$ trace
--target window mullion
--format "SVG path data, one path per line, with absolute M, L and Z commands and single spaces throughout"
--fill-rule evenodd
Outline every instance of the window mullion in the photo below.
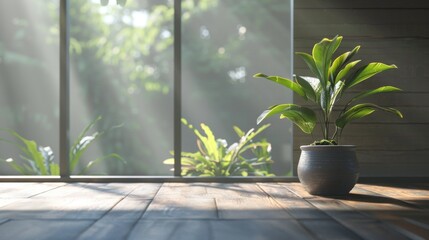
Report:
M 181 0 L 175 0 L 174 3 L 174 176 L 178 177 L 181 176 L 181 113 Z
M 69 37 L 70 39 L 69 30 L 70 26 L 69 17 L 69 0 L 60 0 L 60 46 L 60 117 L 59 119 L 60 123 L 60 127 L 59 131 L 60 135 L 60 156 L 59 160 L 60 164 L 60 178 L 65 179 L 70 178 L 69 151 L 70 147 L 70 138 L 69 134 L 70 126 L 70 102 L 69 71 L 70 67 L 69 56 Z

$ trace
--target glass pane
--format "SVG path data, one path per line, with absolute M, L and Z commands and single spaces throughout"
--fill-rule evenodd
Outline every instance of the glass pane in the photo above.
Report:
M 225 0 L 199 1 L 185 0 L 183 4 L 182 26 L 183 30 L 182 48 L 183 52 L 183 93 L 183 116 L 187 121 L 183 126 L 183 151 L 195 154 L 182 154 L 184 175 L 205 176 L 273 176 L 284 176 L 291 175 L 292 161 L 292 124 L 288 121 L 272 118 L 257 126 L 256 119 L 270 105 L 292 102 L 292 93 L 274 83 L 251 77 L 258 72 L 291 78 L 292 57 L 291 2 L 286 0 Z M 246 144 L 240 143 L 240 137 L 254 127 L 254 132 L 268 122 L 272 125 Z M 194 129 L 201 133 L 202 139 L 196 136 Z M 202 128 L 201 123 L 208 127 Z
M 71 60 L 71 131 L 72 153 L 71 166 L 72 174 L 85 175 L 172 175 L 171 171 L 163 165 L 163 160 L 169 157 L 169 152 L 173 147 L 173 25 L 174 8 L 172 1 L 164 0 L 155 1 L 139 0 L 118 1 L 82 0 L 72 0 L 70 4 L 71 32 L 70 44 Z M 118 4 L 126 1 L 125 6 Z M 88 127 L 88 131 L 81 134 Z
M 58 163 L 59 151 L 59 20 L 59 4 L 57 0 L 48 1 L 17 0 L 13 1 L 0 1 L 0 130 L 0 175 L 59 175 Z

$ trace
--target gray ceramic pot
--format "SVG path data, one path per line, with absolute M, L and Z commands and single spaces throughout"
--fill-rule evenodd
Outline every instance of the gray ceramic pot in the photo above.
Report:
M 301 146 L 301 154 L 298 165 L 298 176 L 300 181 L 309 193 L 315 195 L 344 195 L 348 194 L 357 182 L 359 174 L 359 169 L 354 145 L 321 145 L 309 146 Z

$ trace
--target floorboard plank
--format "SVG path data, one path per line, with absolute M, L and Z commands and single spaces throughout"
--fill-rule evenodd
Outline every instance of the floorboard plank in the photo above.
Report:
M 281 207 L 274 199 L 270 198 L 239 198 L 235 199 L 227 198 L 216 198 L 216 204 L 220 219 L 289 219 L 293 217 Z
M 101 198 L 99 199 L 107 198 L 124 197 L 138 186 L 134 184 L 130 184 L 110 183 L 109 184 L 103 183 L 71 183 L 36 196 L 38 198 L 49 198 L 64 197 L 71 198 L 76 197 L 80 197 Z
M 362 238 L 356 234 L 334 220 L 330 219 L 304 219 L 299 222 L 315 236 L 319 239 L 340 240 L 362 240 Z
M 207 192 L 208 196 L 219 198 L 266 198 L 270 197 L 256 184 L 252 183 L 209 183 L 206 187 Z
M 211 234 L 212 230 L 209 221 L 185 220 L 153 220 L 145 219 L 139 221 L 133 229 L 127 239 L 130 240 L 139 240 L 143 239 L 160 240 L 212 240 Z
M 184 198 L 180 197 L 174 198 L 166 198 L 157 195 L 150 205 L 145 213 L 144 212 L 143 218 L 148 219 L 213 219 L 217 219 L 217 211 L 215 201 L 213 198 Z
M 290 215 L 297 219 L 323 219 L 330 218 L 329 216 L 306 201 L 306 200 L 299 197 L 294 193 L 284 186 L 288 185 L 290 184 L 264 183 L 257 184 L 269 195 L 274 198 L 283 209 L 287 210 Z M 302 191 L 301 189 L 298 191 Z
M 71 240 L 76 239 L 79 234 L 92 223 L 92 221 L 86 220 L 73 221 L 69 220 L 60 220 L 62 221 L 54 220 L 12 220 L 0 225 L 1 239 L 26 240 L 30 239 L 45 240 Z
M 10 204 L 16 202 L 23 200 L 22 198 L 6 198 L 4 199 L 0 199 L 0 208 Z
M 359 187 L 368 191 L 384 195 L 391 198 L 398 199 L 405 202 L 415 205 L 421 208 L 429 209 L 429 190 L 423 189 L 414 189 L 410 187 L 407 187 L 403 185 L 401 187 L 397 186 L 396 187 L 386 186 L 374 185 L 361 184 Z
M 315 198 L 315 196 L 308 193 L 302 185 L 301 183 L 278 183 L 283 186 L 299 197 L 305 199 L 310 198 L 308 199 Z
M 134 197 L 126 197 L 118 203 L 105 215 L 79 236 L 80 240 L 87 239 L 89 240 L 94 239 L 124 239 L 132 229 L 136 222 L 140 219 L 144 212 L 147 208 L 151 201 L 148 199 L 143 199 Z
M 199 197 L 203 197 L 207 195 L 205 184 L 201 183 L 164 183 L 157 193 L 157 196 L 167 197 L 183 197 L 188 198 Z
M 378 221 L 368 220 L 349 220 L 347 221 L 342 221 L 342 224 L 353 231 L 360 236 L 365 239 L 381 239 L 398 240 L 402 240 L 409 239 L 408 237 L 397 231 L 394 228 L 390 227 L 384 223 Z
M 95 198 L 56 198 L 46 199 L 31 198 L 27 199 L 23 199 L 17 202 L 12 203 L 0 208 L 0 218 L 13 219 L 98 219 L 110 210 L 120 199 L 118 198 L 107 198 L 102 200 Z
M 292 216 L 296 219 L 327 219 L 332 218 L 324 212 L 314 206 L 306 201 L 302 199 L 276 199 L 277 202 Z
M 92 225 L 80 235 L 77 239 L 80 240 L 118 240 L 125 239 L 134 226 L 137 221 L 133 220 L 124 219 L 119 221 L 98 221 Z
M 291 239 L 298 240 L 303 239 L 307 240 L 316 239 L 300 224 L 294 220 L 232 220 L 230 221 L 211 221 L 213 237 L 214 240 L 235 240 L 239 239 L 254 240 L 263 240 L 261 239 L 278 240 Z
M 41 194 L 60 187 L 65 185 L 65 183 L 29 183 L 31 184 L 25 183 L 0 183 L 0 198 L 26 198 Z
M 278 198 L 285 199 L 302 199 L 295 194 L 288 189 L 283 186 L 285 186 L 284 184 L 272 183 L 258 183 L 257 185 L 267 194 L 272 197 L 278 199 Z
M 403 219 L 399 219 L 397 220 L 389 221 L 388 223 L 397 231 L 410 238 L 411 239 L 420 239 L 424 240 L 429 238 L 429 229 L 427 229 L 419 225 Z
M 367 214 L 372 217 L 379 220 L 392 219 L 399 219 L 403 213 L 412 212 L 419 210 L 412 205 L 405 202 L 378 194 L 370 194 L 370 192 L 362 191 L 355 188 L 355 191 L 349 195 L 342 197 L 336 199 L 344 204 L 353 208 L 360 213 Z
M 127 198 L 132 198 L 149 199 L 153 199 L 160 189 L 162 185 L 161 183 L 138 183 L 136 187 L 132 192 L 128 194 Z
M 148 207 L 151 201 L 147 199 L 127 198 L 129 197 L 127 197 L 115 205 L 103 218 L 103 220 L 110 221 L 125 220 L 123 219 L 130 220 L 137 220 L 142 216 L 144 212 Z
M 87 183 L 71 183 L 67 184 L 57 188 L 50 191 L 45 192 L 34 197 L 37 198 L 53 198 L 64 197 L 64 198 L 72 196 L 82 196 L 80 193 L 85 190 L 85 186 L 89 184 Z
M 386 224 L 380 221 L 375 220 L 361 213 L 346 205 L 341 202 L 334 199 L 322 199 L 318 198 L 309 200 L 309 202 L 317 207 L 329 215 L 334 219 L 358 235 L 365 239 L 408 239 L 404 235 L 390 227 Z

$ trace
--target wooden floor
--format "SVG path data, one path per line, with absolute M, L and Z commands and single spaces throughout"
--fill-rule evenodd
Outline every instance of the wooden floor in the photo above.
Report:
M 329 198 L 312 196 L 306 193 L 299 183 L 238 183 L 234 184 L 218 183 L 112 183 L 106 184 L 84 183 L 0 183 L 0 239 L 145 239 L 156 240 L 160 239 L 187 240 L 228 240 L 325 239 L 429 239 L 429 184 L 375 185 L 358 184 L 349 196 L 342 198 Z

